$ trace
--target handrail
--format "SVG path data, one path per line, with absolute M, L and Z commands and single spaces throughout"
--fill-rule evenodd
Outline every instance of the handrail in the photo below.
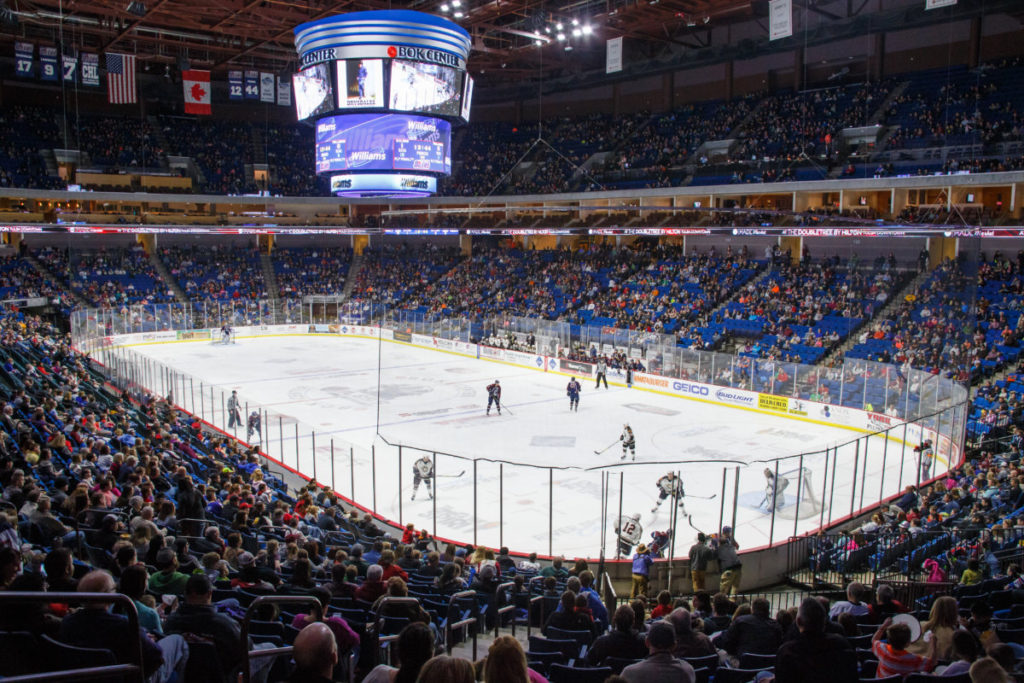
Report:
M 323 608 L 319 600 L 312 596 L 290 595 L 266 595 L 255 598 L 247 609 L 241 627 L 241 646 L 244 650 L 241 654 L 242 664 L 243 683 L 250 683 L 252 679 L 251 670 L 251 659 L 255 657 L 275 656 L 293 653 L 293 646 L 260 650 L 249 650 L 249 627 L 257 607 L 266 604 L 274 604 L 293 603 L 313 606 L 317 614 L 317 621 L 322 621 L 324 615 Z
M 515 582 L 510 581 L 498 585 L 495 591 L 495 599 L 494 604 L 496 617 L 495 620 L 495 638 L 498 637 L 500 628 L 502 624 L 502 615 L 515 611 L 516 607 L 514 600 L 508 603 L 508 591 L 515 589 Z M 511 626 L 512 636 L 515 637 L 515 619 L 512 619 Z M 499 607 L 499 595 L 502 604 Z
M 417 598 L 409 597 L 383 596 L 377 605 L 377 609 L 373 612 L 373 619 L 369 624 L 368 632 L 376 638 L 378 647 L 378 651 L 382 649 L 379 644 L 383 643 L 388 644 L 398 639 L 399 634 L 392 634 L 382 635 L 381 633 L 386 616 L 382 612 L 385 607 L 392 604 L 399 605 L 405 604 L 416 605 L 418 608 L 422 606 Z
M 448 618 L 446 622 L 445 641 L 447 652 L 450 656 L 453 648 L 452 641 L 452 631 L 464 626 L 479 625 L 479 607 L 478 594 L 472 590 L 466 590 L 452 594 L 449 598 L 448 609 Z M 467 599 L 472 599 L 471 616 L 453 622 L 453 617 L 460 614 L 458 602 Z M 478 641 L 478 628 L 473 628 L 471 632 L 473 643 L 473 661 L 477 660 Z
M 0 592 L 0 605 L 7 603 L 21 603 L 37 601 L 42 604 L 60 603 L 117 604 L 123 607 L 132 633 L 138 633 L 139 629 L 138 613 L 133 600 L 124 594 L 116 593 L 76 592 Z M 141 636 L 133 640 L 132 652 L 135 663 L 49 672 L 12 677 L 5 677 L 3 681 L 53 681 L 75 679 L 82 680 L 102 676 L 123 674 L 127 678 L 141 682 L 145 681 Z
M 605 607 L 609 615 L 609 623 L 618 605 L 618 597 L 611 580 L 609 573 L 602 574 L 602 585 L 601 592 Z

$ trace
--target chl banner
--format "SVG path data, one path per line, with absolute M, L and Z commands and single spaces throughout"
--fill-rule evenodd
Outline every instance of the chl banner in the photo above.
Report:
M 792 19 L 792 0 L 770 0 L 769 24 L 770 40 L 776 40 L 792 36 L 793 32 Z
M 289 77 L 282 78 L 278 76 L 277 81 L 277 105 L 289 107 L 291 106 L 291 81 Z
M 275 93 L 274 89 L 275 79 L 274 75 L 270 73 L 260 73 L 260 101 L 266 103 L 275 103 Z
M 58 64 L 58 51 L 56 47 L 39 46 L 40 66 L 40 79 L 46 81 L 59 81 Z
M 243 100 L 243 72 L 239 70 L 233 70 L 228 72 L 229 96 L 229 100 Z
M 81 56 L 81 85 L 98 87 L 100 83 L 99 72 L 99 55 L 94 53 L 83 53 Z
M 619 37 L 607 40 L 606 47 L 606 73 L 614 73 L 622 71 L 623 67 L 623 37 Z
M 32 42 L 15 42 L 16 76 L 23 78 L 32 77 L 34 74 L 34 58 L 35 46 Z
M 244 99 L 259 99 L 259 72 L 257 71 L 246 70 L 244 76 Z
M 926 10 L 929 10 L 956 5 L 958 0 L 926 0 Z

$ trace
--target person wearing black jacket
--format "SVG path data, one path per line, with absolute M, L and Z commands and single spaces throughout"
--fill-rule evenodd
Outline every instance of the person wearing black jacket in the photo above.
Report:
M 751 604 L 751 614 L 741 616 L 733 620 L 728 629 L 715 640 L 717 646 L 738 659 L 744 654 L 774 654 L 782 643 L 782 628 L 770 615 L 770 604 L 765 598 L 757 598 Z
M 546 636 L 550 627 L 571 631 L 593 631 L 593 623 L 591 618 L 576 614 L 575 610 L 576 600 L 576 594 L 568 590 L 563 592 L 560 599 L 561 609 L 552 613 L 544 626 L 543 632 Z
M 817 598 L 807 597 L 801 603 L 796 621 L 800 633 L 798 638 L 784 643 L 777 651 L 775 678 L 776 683 L 815 683 L 826 680 L 832 683 L 858 683 L 858 663 L 856 653 L 845 638 L 826 632 L 827 613 Z
M 612 617 L 612 630 L 596 639 L 587 654 L 587 666 L 595 667 L 601 665 L 607 657 L 626 659 L 644 659 L 647 654 L 647 648 L 643 639 L 635 629 L 635 618 L 632 608 L 628 605 L 620 605 Z
M 196 537 L 201 535 L 203 525 L 201 521 L 191 521 L 195 520 L 205 520 L 205 501 L 203 495 L 195 489 L 191 477 L 185 475 L 180 478 L 177 483 L 178 488 L 176 498 L 177 516 L 179 520 L 190 520 L 181 522 L 180 533 L 185 536 Z

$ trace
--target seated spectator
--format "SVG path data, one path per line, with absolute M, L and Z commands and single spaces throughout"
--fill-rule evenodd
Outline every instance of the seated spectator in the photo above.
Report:
M 549 628 L 553 627 L 564 630 L 581 630 L 592 631 L 593 623 L 589 616 L 578 614 L 576 610 L 576 594 L 571 591 L 567 590 L 560 597 L 560 609 L 552 613 L 545 624 L 543 630 L 546 636 Z
M 375 564 L 369 566 L 366 578 L 360 587 L 355 591 L 354 595 L 356 599 L 372 603 L 385 593 L 387 589 L 386 585 L 382 579 L 383 570 L 380 565 Z
M 738 662 L 739 657 L 746 653 L 761 654 L 775 654 L 782 642 L 782 631 L 780 626 L 770 615 L 770 604 L 765 598 L 757 598 L 750 605 L 751 613 L 734 618 L 727 630 L 719 635 L 714 642 Z
M 960 628 L 958 607 L 955 598 L 948 596 L 941 596 L 933 602 L 928 619 L 921 626 L 922 637 L 910 644 L 907 648 L 912 654 L 925 655 L 930 651 L 932 644 L 936 644 L 936 657 L 943 659 L 949 659 L 952 654 L 952 639 L 955 632 Z
M 413 622 L 405 626 L 399 634 L 396 644 L 396 651 L 399 664 L 398 668 L 383 664 L 377 666 L 363 679 L 363 683 L 415 683 L 422 667 L 434 654 L 435 640 L 434 635 L 424 623 Z
M 895 599 L 895 593 L 891 586 L 885 584 L 881 584 L 876 588 L 875 595 L 875 600 L 870 606 L 870 614 L 874 621 L 879 622 L 896 614 L 907 612 L 907 608 L 901 603 Z
M 658 602 L 651 612 L 651 619 L 658 619 L 663 618 L 672 612 L 672 598 L 671 593 L 667 590 L 663 590 L 658 593 L 656 600 Z
M 692 614 L 684 608 L 676 608 L 664 619 L 673 626 L 676 640 L 674 652 L 675 657 L 697 657 L 713 654 L 717 651 L 706 634 L 692 630 Z
M 812 596 L 801 601 L 796 621 L 800 634 L 798 638 L 784 643 L 778 650 L 776 662 L 776 683 L 813 683 L 826 680 L 836 683 L 856 683 L 858 679 L 858 661 L 855 653 L 847 641 L 840 636 L 826 632 L 827 615 L 821 603 Z
M 58 639 L 62 642 L 78 647 L 107 649 L 112 651 L 118 663 L 128 664 L 136 661 L 136 643 L 142 642 L 143 669 L 146 676 L 161 683 L 182 677 L 187 658 L 187 645 L 180 635 L 166 637 L 155 643 L 140 626 L 137 633 L 131 633 L 129 620 L 124 616 L 110 612 L 111 603 L 90 603 L 65 617 L 61 623 Z M 94 593 L 115 593 L 115 584 L 112 576 L 104 570 L 93 570 L 79 581 L 79 592 Z
M 836 602 L 832 607 L 829 613 L 829 617 L 834 620 L 837 620 L 839 615 L 847 612 L 855 617 L 865 616 L 869 614 L 871 606 L 864 602 L 863 599 L 867 592 L 866 587 L 860 582 L 853 581 L 848 584 L 846 591 L 847 599 Z
M 1009 676 L 1004 668 L 992 657 L 984 657 L 974 662 L 970 667 L 969 672 L 972 683 L 1012 683 L 1013 679 Z
M 980 583 L 983 578 L 983 574 L 981 570 L 981 566 L 979 560 L 973 558 L 967 561 L 967 567 L 962 574 L 960 580 L 960 585 L 972 585 Z
M 140 626 L 149 633 L 159 636 L 163 635 L 161 616 L 157 609 L 144 601 L 149 575 L 144 565 L 136 564 L 125 569 L 122 573 L 119 586 L 120 592 L 131 598 L 135 604 L 138 613 Z M 147 599 L 152 602 L 152 595 Z
M 289 678 L 289 683 L 329 683 L 334 680 L 333 671 L 338 661 L 338 648 L 331 630 L 324 623 L 313 623 L 298 634 L 293 644 L 293 658 L 297 666 Z
M 934 638 L 930 641 L 928 656 L 924 657 L 909 652 L 906 648 L 910 641 L 910 628 L 904 623 L 893 624 L 891 618 L 887 618 L 876 631 L 872 639 L 872 651 L 879 662 L 876 672 L 876 677 L 881 678 L 897 675 L 905 676 L 912 673 L 930 671 L 935 667 L 938 641 Z
M 672 653 L 675 643 L 674 629 L 666 622 L 655 622 L 649 628 L 646 641 L 650 654 L 644 661 L 625 667 L 622 672 L 622 677 L 630 683 L 647 683 L 654 681 L 669 683 L 695 683 L 696 677 L 693 667 L 686 661 L 674 657 Z
M 972 665 L 978 657 L 979 651 L 979 644 L 976 638 L 969 632 L 965 630 L 957 630 L 952 637 L 954 661 L 939 672 L 941 676 L 946 677 L 961 675 L 970 671 Z
M 415 683 L 476 683 L 476 674 L 473 664 L 465 659 L 444 655 L 439 655 L 427 661 L 421 668 Z
M 735 606 L 727 594 L 723 592 L 718 592 L 712 598 L 712 616 L 703 619 L 703 630 L 709 636 L 727 629 L 731 623 L 732 613 L 735 609 Z
M 77 591 L 78 581 L 72 577 L 74 572 L 73 555 L 67 547 L 55 548 L 48 553 L 44 560 L 48 590 L 52 592 L 73 592 Z
M 517 639 L 508 635 L 497 637 L 490 647 L 483 663 L 484 680 L 488 683 L 520 683 L 526 681 L 533 683 L 546 683 L 546 679 L 542 676 L 528 667 L 525 652 Z
M 178 561 L 175 552 L 170 548 L 162 548 L 157 555 L 155 565 L 158 571 L 149 578 L 149 590 L 160 595 L 166 594 L 179 595 L 184 593 L 189 576 L 178 571 Z
M 608 633 L 597 638 L 587 653 L 587 666 L 599 666 L 609 657 L 625 659 L 643 659 L 647 653 L 647 646 L 635 628 L 635 617 L 632 608 L 627 605 L 620 605 L 615 611 L 612 621 L 612 630 Z
M 335 642 L 338 650 L 343 653 L 347 653 L 360 644 L 360 637 L 341 616 L 326 616 L 330 605 L 331 594 L 323 588 L 318 588 L 311 591 L 312 595 L 317 598 L 321 605 L 321 613 L 325 617 L 321 620 L 334 634 Z M 295 628 L 301 630 L 316 622 L 316 609 L 311 609 L 309 614 L 296 614 L 291 624 Z

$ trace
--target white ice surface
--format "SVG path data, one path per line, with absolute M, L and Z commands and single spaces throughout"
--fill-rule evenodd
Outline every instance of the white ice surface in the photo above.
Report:
M 222 400 L 235 389 L 249 410 L 269 411 L 263 432 L 267 454 L 316 478 L 389 519 L 414 524 L 442 537 L 494 546 L 504 544 L 516 551 L 598 557 L 604 530 L 607 557 L 616 554 L 612 524 L 619 514 L 641 513 L 645 540 L 653 530 L 669 528 L 669 503 L 652 514 L 658 478 L 670 469 L 682 472 L 693 527 L 710 532 L 735 521 L 740 546 L 748 548 L 786 540 L 794 531 L 796 480 L 772 528 L 771 516 L 756 507 L 763 497 L 765 465 L 753 461 L 807 452 L 803 465 L 813 471 L 813 494 L 824 503 L 824 515 L 803 505 L 796 531 L 803 533 L 851 512 L 851 492 L 855 490 L 854 507 L 868 506 L 914 480 L 914 462 L 908 445 L 901 469 L 901 443 L 879 437 L 833 450 L 826 469 L 825 448 L 848 443 L 864 435 L 850 430 L 617 386 L 598 390 L 584 381 L 579 412 L 570 412 L 564 389 L 569 377 L 384 341 L 312 336 L 244 338 L 232 346 L 202 342 L 144 345 L 132 349 L 191 377 L 175 382 L 175 402 L 224 427 Z M 422 488 L 412 502 L 412 462 L 422 454 L 410 446 L 463 457 L 436 456 L 437 508 Z M 618 437 L 625 421 L 634 428 L 638 461 L 621 466 Z M 504 415 L 485 415 L 486 385 L 498 378 L 503 386 Z M 684 517 L 679 517 L 676 554 L 685 554 L 695 533 Z M 150 366 L 151 388 L 167 393 L 166 380 Z M 602 471 L 611 473 L 606 512 L 602 505 Z M 796 459 L 781 464 L 780 472 L 797 468 Z M 833 482 L 833 461 L 840 473 Z M 400 465 L 397 444 L 404 445 Z M 594 453 L 614 443 L 602 456 Z

